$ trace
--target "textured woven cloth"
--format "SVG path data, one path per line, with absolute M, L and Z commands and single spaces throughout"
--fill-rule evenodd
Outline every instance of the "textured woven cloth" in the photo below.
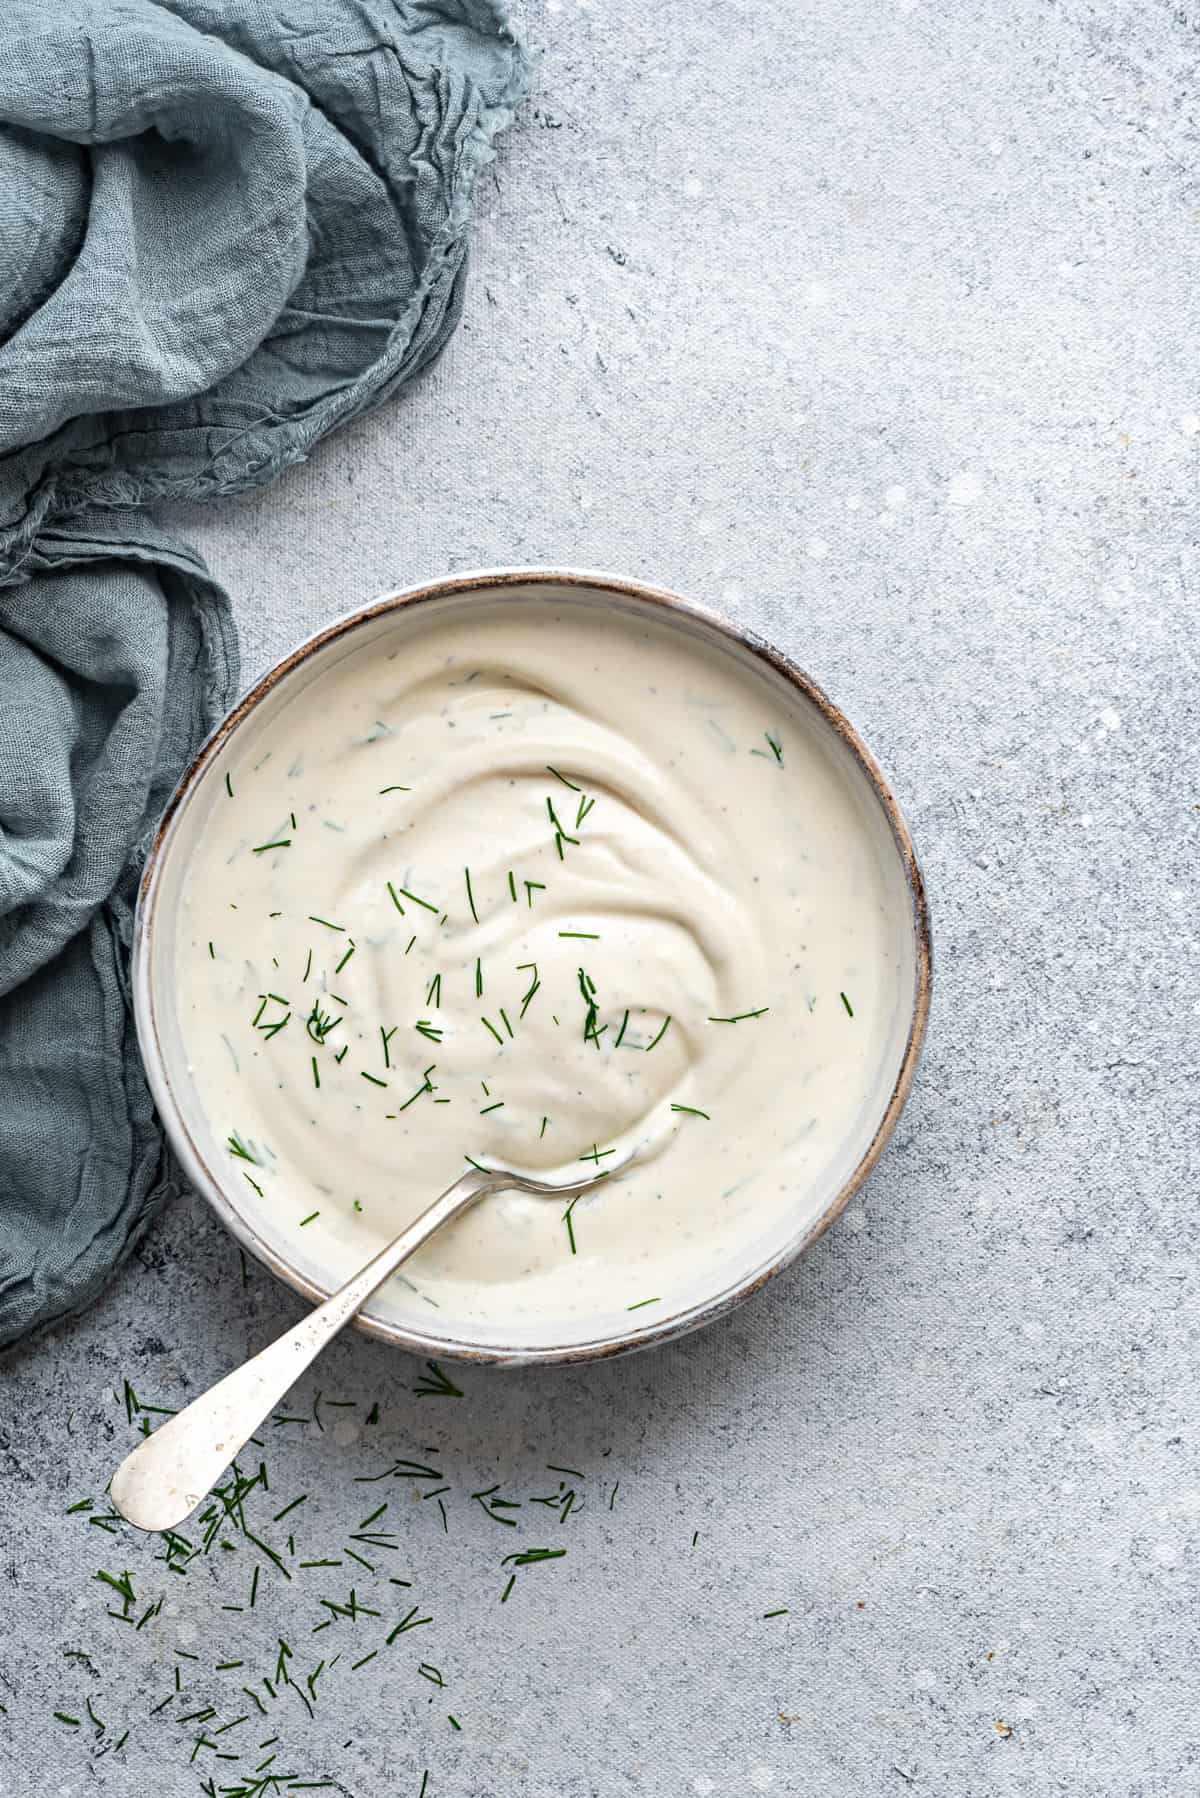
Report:
M 58 0 L 8 0 L 0 16 L 0 993 L 0 1343 L 89 1302 L 175 1181 L 138 1060 L 128 1003 L 127 962 L 139 855 L 171 787 L 236 690 L 237 652 L 227 600 L 197 555 L 156 528 L 145 512 L 154 499 L 208 499 L 270 481 L 328 431 L 385 398 L 437 354 L 457 320 L 474 181 L 527 84 L 528 61 L 493 0 Z

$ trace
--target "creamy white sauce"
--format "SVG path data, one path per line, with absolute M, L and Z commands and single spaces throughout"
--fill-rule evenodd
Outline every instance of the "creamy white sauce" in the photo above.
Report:
M 248 1214 L 330 1278 L 349 1274 L 476 1158 L 573 1176 L 641 1145 L 638 1165 L 576 1202 L 568 1229 L 562 1203 L 513 1194 L 489 1198 L 419 1252 L 388 1302 L 430 1327 L 524 1324 L 672 1307 L 790 1219 L 798 1227 L 826 1189 L 860 1117 L 891 1079 L 904 961 L 895 890 L 871 796 L 784 683 L 676 623 L 588 606 L 509 600 L 470 611 L 398 613 L 389 635 L 353 651 L 233 736 L 210 784 L 215 791 L 185 875 L 175 960 L 178 1030 L 214 1140 L 242 1143 L 253 1161 L 224 1150 Z

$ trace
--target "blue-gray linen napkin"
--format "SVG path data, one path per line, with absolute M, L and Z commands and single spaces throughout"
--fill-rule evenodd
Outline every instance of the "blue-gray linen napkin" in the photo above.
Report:
M 458 319 L 473 186 L 528 82 L 528 63 L 497 0 L 5 0 L 0 23 L 0 1344 L 87 1304 L 176 1183 L 140 1066 L 129 1007 L 128 954 L 139 857 L 173 783 L 235 693 L 239 664 L 228 602 L 197 554 L 146 517 L 152 502 L 233 494 L 273 479 L 331 429 L 380 402 L 437 355 Z

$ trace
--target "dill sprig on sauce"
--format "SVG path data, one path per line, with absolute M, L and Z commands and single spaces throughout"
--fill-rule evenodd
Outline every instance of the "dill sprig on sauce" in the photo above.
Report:
M 399 1112 L 403 1112 L 425 1093 L 436 1090 L 435 1083 L 431 1082 L 429 1077 L 435 1069 L 437 1064 L 431 1064 L 424 1072 L 422 1083 L 398 1109 Z
M 839 996 L 848 1016 L 853 1017 L 854 1013 L 852 1005 L 844 991 L 839 993 Z
M 709 1113 L 693 1107 L 673 1102 L 670 1108 L 672 1112 L 687 1114 L 711 1121 Z
M 764 732 L 764 738 L 768 745 L 771 753 L 770 757 L 764 750 L 756 748 L 750 749 L 750 754 L 764 759 L 773 759 L 777 765 L 782 766 L 784 761 L 782 742 L 770 732 Z
M 546 764 L 547 770 L 566 787 L 577 793 L 583 791 L 578 785 L 569 779 L 555 768 L 548 764 Z
M 555 847 L 560 860 L 563 860 L 563 843 L 566 842 L 578 847 L 579 839 L 565 830 L 556 814 L 552 798 L 547 795 L 546 804 L 550 821 L 555 831 Z
M 290 847 L 293 840 L 289 837 L 274 840 L 252 848 L 252 854 L 259 855 L 272 850 Z
M 440 1044 L 444 1033 L 444 1027 L 434 1025 L 429 1019 L 423 1019 L 416 1022 L 414 1028 L 418 1033 L 432 1042 Z
M 530 971 L 532 976 L 530 984 L 522 999 L 519 1015 L 519 1021 L 524 1017 L 526 1009 L 540 988 L 541 983 L 536 962 L 525 964 L 517 964 L 517 971 Z
M 398 891 L 411 902 L 437 915 L 439 909 L 436 905 L 422 898 L 401 886 Z M 391 883 L 389 882 L 389 890 L 391 890 Z
M 734 1014 L 727 1016 L 708 1016 L 707 1021 L 711 1022 L 736 1024 L 737 1022 L 760 1017 L 768 1012 L 770 1008 L 764 1007 L 738 1014 Z
M 320 1046 L 324 1045 L 329 1035 L 343 1020 L 323 1010 L 319 1000 L 315 1000 L 308 1016 L 305 1021 L 305 1027 L 310 1038 Z
M 308 914 L 309 921 L 313 921 L 334 932 L 345 934 L 346 927 L 313 914 Z

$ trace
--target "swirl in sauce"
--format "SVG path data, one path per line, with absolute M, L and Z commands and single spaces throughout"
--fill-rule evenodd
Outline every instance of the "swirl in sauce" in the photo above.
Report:
M 436 1237 L 409 1266 L 394 1308 L 436 1304 L 440 1323 L 600 1315 L 668 1295 L 804 1202 L 877 1080 L 898 1009 L 900 957 L 863 797 L 780 689 L 733 655 L 658 621 L 512 600 L 470 614 L 398 616 L 392 648 L 354 648 L 233 738 L 186 884 L 176 1000 L 190 1067 L 215 1134 L 235 1144 L 232 1164 L 307 1253 L 340 1274 L 363 1261 L 474 1159 L 572 1175 L 639 1145 L 638 1165 L 575 1204 L 568 1228 L 561 1206 L 516 1194 L 492 1198 Z

